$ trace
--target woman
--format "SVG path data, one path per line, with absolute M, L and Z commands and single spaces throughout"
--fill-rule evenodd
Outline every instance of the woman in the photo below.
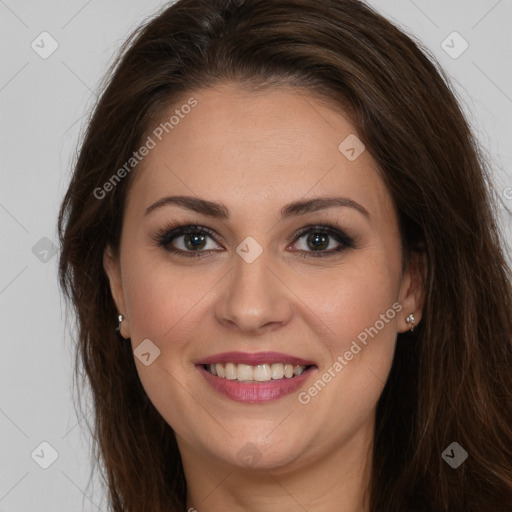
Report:
M 61 244 L 60 281 L 78 316 L 77 368 L 82 364 L 94 400 L 96 457 L 102 460 L 112 511 L 244 511 L 301 510 L 330 512 L 437 511 L 494 512 L 512 509 L 512 302 L 511 279 L 493 209 L 495 201 L 486 165 L 447 79 L 424 49 L 367 5 L 354 0 L 231 0 L 180 0 L 138 30 L 125 45 L 91 119 L 59 217 Z

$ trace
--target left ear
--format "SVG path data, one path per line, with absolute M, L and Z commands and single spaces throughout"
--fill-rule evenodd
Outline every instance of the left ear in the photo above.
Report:
M 405 332 L 410 331 L 412 324 L 406 323 L 406 319 L 412 312 L 414 315 L 414 328 L 418 325 L 421 319 L 425 296 L 425 284 L 427 272 L 427 262 L 426 253 L 422 252 L 412 252 L 410 255 L 409 263 L 403 274 L 398 301 L 403 308 L 398 319 L 398 332 Z

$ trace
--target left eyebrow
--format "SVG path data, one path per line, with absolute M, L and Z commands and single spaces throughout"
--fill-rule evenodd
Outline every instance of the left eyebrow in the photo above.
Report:
M 293 202 L 282 208 L 281 213 L 281 218 L 284 219 L 296 215 L 302 215 L 306 213 L 313 212 L 332 207 L 347 207 L 352 208 L 364 215 L 370 221 L 371 216 L 367 209 L 360 204 L 353 200 L 345 197 L 319 197 L 311 199 Z
M 370 221 L 371 216 L 367 209 L 360 204 L 353 200 L 345 197 L 319 197 L 310 199 L 295 201 L 284 206 L 281 210 L 281 218 L 283 219 L 333 207 L 347 207 L 352 208 L 364 215 Z M 146 209 L 144 215 L 148 214 L 155 209 L 168 205 L 174 205 L 214 218 L 228 220 L 230 215 L 229 210 L 224 204 L 189 196 L 168 196 L 160 199 Z

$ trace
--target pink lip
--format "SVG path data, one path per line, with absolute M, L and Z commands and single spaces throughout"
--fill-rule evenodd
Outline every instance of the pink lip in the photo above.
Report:
M 203 367 L 200 363 L 197 367 L 205 379 L 215 390 L 228 398 L 238 402 L 249 403 L 258 403 L 271 402 L 279 399 L 299 389 L 309 377 L 316 368 L 312 367 L 305 370 L 302 374 L 292 378 L 285 378 L 263 382 L 240 382 L 215 376 Z M 212 363 L 203 363 L 206 364 L 214 364 Z M 229 361 L 234 361 L 230 358 Z
M 280 363 L 304 366 L 314 365 L 314 362 L 297 357 L 282 353 L 274 352 L 259 352 L 255 353 L 235 352 L 226 352 L 217 354 L 195 362 L 196 365 L 200 365 L 222 363 L 231 362 L 237 364 L 244 364 L 251 365 Z

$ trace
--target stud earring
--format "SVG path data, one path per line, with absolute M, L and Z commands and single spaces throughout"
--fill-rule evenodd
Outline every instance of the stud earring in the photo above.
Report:
M 118 317 L 118 323 L 116 328 L 115 331 L 118 334 L 120 334 L 120 331 L 121 323 L 124 317 L 122 316 L 124 315 L 119 314 Z
M 409 324 L 412 324 L 412 326 L 410 330 L 410 332 L 413 332 L 414 328 L 414 314 L 412 313 L 406 318 L 406 322 Z

